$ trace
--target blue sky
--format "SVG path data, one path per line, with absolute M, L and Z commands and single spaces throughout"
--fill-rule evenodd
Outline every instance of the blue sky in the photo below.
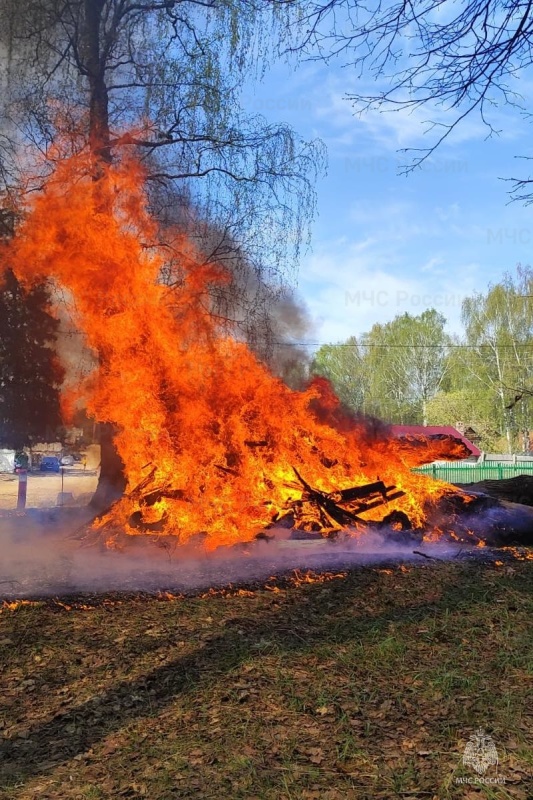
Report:
M 321 137 L 328 149 L 328 175 L 317 183 L 318 215 L 312 227 L 312 251 L 301 259 L 297 288 L 315 323 L 314 341 L 335 342 L 368 330 L 376 322 L 385 322 L 404 312 L 417 314 L 433 306 L 447 318 L 449 332 L 461 332 L 460 315 L 462 298 L 499 281 L 505 272 L 514 270 L 517 263 L 530 264 L 533 245 L 533 210 L 516 202 L 509 204 L 509 186 L 499 178 L 528 176 L 528 163 L 515 158 L 529 153 L 530 124 L 513 108 L 495 108 L 491 121 L 502 133 L 486 141 L 489 130 L 476 118 L 467 119 L 421 170 L 406 177 L 398 174 L 398 165 L 406 162 L 401 147 L 426 147 L 432 134 L 424 134 L 427 118 L 444 119 L 441 111 L 428 109 L 354 116 L 353 107 L 343 96 L 357 85 L 353 68 L 306 62 L 295 68 L 283 63 L 274 65 L 260 84 L 244 87 L 244 109 L 261 113 L 270 121 L 287 122 L 304 138 Z

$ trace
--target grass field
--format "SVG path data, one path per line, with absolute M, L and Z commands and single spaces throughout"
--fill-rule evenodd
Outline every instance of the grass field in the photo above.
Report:
M 453 563 L 387 570 L 364 568 L 317 582 L 271 580 L 262 590 L 223 593 L 164 601 L 150 596 L 89 598 L 85 608 L 70 600 L 4 607 L 0 615 L 0 660 L 2 664 L 0 798 L 86 800 L 207 798 L 215 800 L 348 800 L 359 798 L 533 798 L 533 565 L 531 561 L 505 566 Z M 481 785 L 457 781 L 477 775 L 461 763 L 466 742 L 479 726 L 492 736 L 501 762 L 484 774 L 503 782 Z

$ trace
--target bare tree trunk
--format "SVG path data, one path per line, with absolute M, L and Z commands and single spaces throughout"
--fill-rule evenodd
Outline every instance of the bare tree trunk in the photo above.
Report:
M 100 26 L 102 12 L 105 4 L 105 0 L 85 0 L 84 4 L 85 22 L 84 40 L 86 57 L 86 65 L 90 96 L 89 101 L 89 145 L 97 163 L 102 162 L 107 164 L 111 162 L 109 122 L 109 103 L 105 72 L 105 60 L 101 57 Z M 97 172 L 96 178 L 100 177 Z
M 84 0 L 84 27 L 83 38 L 86 67 L 90 93 L 89 104 L 89 146 L 94 159 L 94 169 L 95 191 L 98 191 L 98 186 L 105 173 L 105 167 L 111 163 L 109 120 L 109 102 L 105 71 L 105 60 L 101 52 L 101 18 L 106 0 Z M 123 494 L 126 486 L 125 466 L 114 444 L 115 426 L 111 423 L 101 423 L 99 427 L 101 454 L 100 474 L 97 489 L 89 505 L 97 510 L 101 510 L 109 506 Z M 104 187 L 100 194 L 99 203 L 111 213 Z
M 499 386 L 498 393 L 502 410 L 505 433 L 507 444 L 508 453 L 511 454 L 513 450 L 512 443 L 512 438 L 507 409 L 506 408 L 506 404 L 504 388 L 504 376 L 497 347 L 495 347 L 496 362 Z
M 99 426 L 101 454 L 101 463 L 99 480 L 96 491 L 89 505 L 99 511 L 109 506 L 123 495 L 126 485 L 126 481 L 123 462 L 114 444 L 115 427 L 109 423 L 104 423 Z

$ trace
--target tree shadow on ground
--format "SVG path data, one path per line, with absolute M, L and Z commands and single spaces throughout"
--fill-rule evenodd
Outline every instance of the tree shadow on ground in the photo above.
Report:
M 384 612 L 375 614 L 350 607 L 350 598 L 356 593 L 370 589 L 382 577 L 371 569 L 352 572 L 347 579 L 307 585 L 296 600 L 290 592 L 281 606 L 253 616 L 228 618 L 224 632 L 214 635 L 192 653 L 155 668 L 141 678 L 120 681 L 106 693 L 73 707 L 31 730 L 27 740 L 5 741 L 0 747 L 0 759 L 3 774 L 22 782 L 38 776 L 86 751 L 110 734 L 144 715 L 156 716 L 181 694 L 202 690 L 203 686 L 228 675 L 247 659 L 257 656 L 257 647 L 265 638 L 287 653 L 303 653 L 323 642 L 363 642 L 368 635 L 386 631 L 391 623 L 414 622 L 419 623 L 445 609 L 453 611 L 467 604 L 472 608 L 477 603 L 487 602 L 494 590 L 489 586 L 473 588 L 472 576 L 454 573 L 443 587 L 441 597 L 429 602 L 418 596 L 402 607 L 393 606 Z

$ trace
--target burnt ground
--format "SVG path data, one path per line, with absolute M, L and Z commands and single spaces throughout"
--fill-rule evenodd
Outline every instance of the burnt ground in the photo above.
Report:
M 268 537 L 208 552 L 198 543 L 192 546 L 179 546 L 177 538 L 166 535 L 122 535 L 112 548 L 105 545 L 105 538 L 88 524 L 92 516 L 88 508 L 55 508 L 30 510 L 25 513 L 10 512 L 0 516 L 0 536 L 2 547 L 0 566 L 0 600 L 60 598 L 70 604 L 72 597 L 83 606 L 84 599 L 112 593 L 158 595 L 164 591 L 192 598 L 211 588 L 224 590 L 233 587 L 255 590 L 274 576 L 277 582 L 292 578 L 294 572 L 312 570 L 317 573 L 369 567 L 396 568 L 400 565 L 422 565 L 454 562 L 501 563 L 512 566 L 516 560 L 533 555 L 532 548 L 520 546 L 524 530 L 531 537 L 533 515 L 520 516 L 523 507 L 483 508 L 462 516 L 463 540 L 439 535 L 438 541 L 422 541 L 422 532 L 385 527 L 354 532 L 345 531 L 331 539 L 318 534 L 284 529 L 269 529 Z M 505 546 L 490 546 L 495 530 Z
M 424 564 L 428 562 L 467 561 L 512 563 L 517 555 L 530 553 L 533 540 L 533 508 L 479 495 L 466 501 L 461 494 L 445 496 L 434 512 L 429 530 L 438 532 L 436 541 L 423 541 L 423 531 L 396 528 L 393 523 L 356 531 L 342 531 L 333 536 L 282 528 L 270 528 L 255 541 L 222 548 L 208 554 L 200 540 L 191 546 L 180 546 L 176 538 L 163 533 L 130 535 L 113 531 L 113 547 L 104 545 L 107 535 L 91 528 L 92 513 L 87 506 L 30 508 L 23 513 L 12 510 L 0 512 L 0 537 L 2 548 L 0 567 L 0 599 L 37 599 L 56 596 L 64 598 L 115 592 L 157 594 L 163 591 L 192 597 L 208 589 L 235 586 L 257 588 L 273 575 L 279 580 L 291 575 L 294 570 L 334 571 L 366 566 L 396 567 L 400 564 Z

